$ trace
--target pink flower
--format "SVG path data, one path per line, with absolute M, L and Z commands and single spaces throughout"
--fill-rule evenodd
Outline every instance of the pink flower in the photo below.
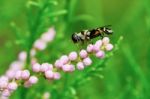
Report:
M 21 74 L 21 78 L 24 80 L 27 80 L 29 78 L 30 74 L 29 70 L 23 70 Z
M 0 89 L 4 89 L 7 88 L 8 82 L 3 80 L 1 80 L 0 83 Z
M 53 75 L 55 80 L 56 80 L 60 79 L 61 76 L 59 72 L 54 72 L 54 74 Z
M 11 93 L 8 89 L 4 89 L 6 90 L 2 91 L 2 96 L 8 97 L 12 94 Z
M 16 90 L 18 86 L 16 82 L 12 82 L 8 84 L 8 88 L 11 92 L 12 91 Z
M 100 51 L 102 50 L 98 51 L 96 54 L 96 57 L 100 58 L 104 58 L 105 54 L 104 51 Z
M 88 55 L 87 51 L 82 49 L 79 54 L 81 58 L 86 58 Z
M 32 68 L 33 72 L 40 72 L 40 67 L 42 66 L 38 63 L 34 63 L 36 64 L 33 64 Z
M 60 60 L 56 60 L 54 64 L 56 68 L 61 68 L 63 66 L 63 62 Z
M 108 37 L 104 37 L 102 40 L 102 43 L 105 45 L 109 43 L 110 41 Z
M 40 68 L 40 71 L 43 72 L 47 71 L 49 67 L 49 64 L 47 63 L 43 63 Z
M 48 32 L 42 34 L 41 39 L 46 42 L 48 43 L 49 42 L 53 40 L 55 36 L 56 32 L 55 32 L 54 28 L 50 28 L 48 31 Z
M 45 72 L 45 77 L 48 79 L 53 79 L 54 75 L 53 71 L 49 70 Z
M 105 44 L 105 48 L 107 51 L 111 51 L 113 49 L 113 45 L 111 44 L 107 44 L 106 46 Z
M 34 43 L 34 47 L 38 49 L 39 50 L 44 50 L 46 47 L 46 43 L 42 40 L 38 40 Z
M 24 51 L 23 51 L 19 53 L 19 60 L 21 61 L 25 61 L 27 57 L 27 53 Z
M 64 64 L 68 63 L 69 59 L 67 55 L 63 55 L 62 57 L 61 55 L 60 62 L 61 60 L 63 64 Z
M 83 62 L 78 62 L 77 65 L 77 69 L 79 70 L 83 70 L 84 69 L 84 65 Z
M 67 64 L 62 66 L 63 71 L 67 72 L 71 72 L 75 70 L 75 69 L 74 65 L 70 64 Z
M 71 52 L 68 57 L 69 57 L 69 60 L 73 61 L 77 59 L 78 56 L 76 52 L 74 51 L 75 52 Z
M 92 52 L 93 50 L 93 46 L 94 45 L 90 44 L 88 45 L 86 50 L 88 51 L 86 52 Z
M 20 70 L 16 72 L 15 77 L 17 80 L 21 79 L 22 71 Z
M 32 84 L 36 84 L 38 82 L 38 78 L 35 76 L 31 76 L 28 81 L 28 82 Z
M 28 88 L 33 85 L 28 81 L 25 81 L 24 83 L 24 87 Z
M 85 66 L 88 66 L 92 64 L 92 60 L 88 57 L 84 59 L 83 58 L 83 62 Z

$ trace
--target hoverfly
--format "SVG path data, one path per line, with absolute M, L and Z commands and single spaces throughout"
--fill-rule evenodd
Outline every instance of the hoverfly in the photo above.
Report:
M 75 43 L 81 42 L 88 41 L 99 36 L 103 38 L 105 35 L 105 34 L 108 35 L 112 34 L 113 32 L 111 28 L 109 27 L 112 25 L 106 25 L 108 26 L 104 26 L 97 28 L 89 30 L 84 30 L 78 33 L 76 33 L 72 34 L 72 41 Z

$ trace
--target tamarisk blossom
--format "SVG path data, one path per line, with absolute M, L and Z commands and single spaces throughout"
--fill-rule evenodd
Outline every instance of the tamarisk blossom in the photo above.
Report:
M 110 51 L 113 49 L 113 45 L 110 42 L 108 37 L 105 37 L 101 40 L 97 40 L 95 44 L 89 44 L 86 49 L 83 49 L 78 53 L 74 51 L 71 52 L 67 55 L 63 55 L 58 59 L 56 60 L 54 64 L 46 63 L 44 63 L 40 64 L 36 62 L 37 63 L 32 64 L 32 70 L 33 72 L 43 74 L 44 77 L 48 80 L 59 80 L 61 77 L 60 71 L 69 72 L 73 72 L 77 69 L 78 70 L 83 70 L 83 69 L 88 67 L 88 66 L 92 65 L 93 61 L 92 63 L 91 55 L 93 55 L 100 59 L 106 58 L 105 57 L 105 53 L 106 51 Z M 15 77 L 14 78 L 12 78 L 16 80 L 12 82 L 8 82 L 7 78 L 3 77 L 0 79 L 5 79 L 5 82 L 0 82 L 0 88 L 2 91 L 2 95 L 7 97 L 11 95 L 11 93 L 17 89 L 18 85 L 16 82 L 19 80 L 22 80 L 24 84 L 24 87 L 30 87 L 38 82 L 38 78 L 35 76 L 30 74 L 29 70 L 20 70 L 22 71 L 18 71 L 15 73 Z
M 83 49 L 78 53 L 74 51 L 70 52 L 69 55 L 64 55 L 60 57 L 60 58 L 55 61 L 54 66 L 58 69 L 60 69 L 64 71 L 65 72 L 73 72 L 75 69 L 82 70 L 86 67 L 91 65 L 92 63 L 92 59 L 89 57 L 92 55 L 96 56 L 97 58 L 102 59 L 105 57 L 105 51 L 111 51 L 113 49 L 113 45 L 111 44 L 109 38 L 107 37 L 105 37 L 101 40 L 96 41 L 96 43 L 94 44 L 89 44 L 86 49 Z
M 56 32 L 55 34 L 55 30 L 52 26 L 52 28 L 49 28 L 47 32 L 43 33 L 40 38 L 36 40 L 33 46 L 33 48 L 37 49 L 38 50 L 44 50 L 49 42 L 50 42 L 54 39 Z
M 35 76 L 31 76 L 30 78 L 30 72 L 27 70 L 23 70 L 23 68 L 24 68 L 27 56 L 27 52 L 23 51 L 19 53 L 18 58 L 17 60 L 11 63 L 8 70 L 7 70 L 5 75 L 1 75 L 0 78 L 0 99 L 7 99 L 13 91 L 17 89 L 18 85 L 16 82 L 18 81 L 16 80 L 22 80 L 26 83 L 23 85 L 31 86 L 31 85 L 36 83 L 38 80 L 39 79 Z M 34 45 L 30 52 L 31 58 L 31 60 L 32 64 L 36 63 L 36 58 L 34 57 L 36 54 L 36 49 L 40 50 L 40 46 L 44 46 L 43 47 L 42 51 L 43 50 L 46 48 L 47 44 L 53 40 L 55 36 L 55 31 L 53 27 L 48 29 L 48 32 L 42 34 L 42 36 L 34 43 L 38 42 L 38 40 L 41 40 L 42 42 L 35 44 Z M 57 79 L 61 76 L 56 73 L 54 77 Z M 38 45 L 40 44 L 45 44 L 43 45 Z M 12 89 L 12 90 L 9 89 L 13 88 Z M 14 80 L 15 78 L 15 82 Z M 12 81 L 13 79 L 13 83 Z

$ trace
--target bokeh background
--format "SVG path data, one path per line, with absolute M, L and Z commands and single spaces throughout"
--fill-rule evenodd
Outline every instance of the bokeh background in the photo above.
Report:
M 67 22 L 67 16 L 60 16 L 54 24 L 56 27 L 57 34 L 56 41 L 48 46 L 45 52 L 40 52 L 39 57 L 41 62 L 52 60 L 50 61 L 54 61 L 57 57 L 61 55 L 69 52 L 76 47 L 71 41 L 70 37 L 73 32 L 82 30 L 83 29 L 89 29 L 105 25 L 112 25 L 112 29 L 114 30 L 114 34 L 110 37 L 113 44 L 115 44 L 121 35 L 124 38 L 119 46 L 119 49 L 115 52 L 114 56 L 109 59 L 106 64 L 103 74 L 104 79 L 94 78 L 82 86 L 78 89 L 79 99 L 141 99 L 150 99 L 150 94 L 149 96 L 150 88 L 150 6 L 149 8 L 150 2 L 149 0 L 76 0 L 74 5 L 70 5 L 70 7 L 74 6 L 73 7 L 70 13 L 73 13 L 71 17 L 75 16 L 82 15 L 82 16 L 78 18 L 79 20 L 71 23 Z M 17 58 L 18 51 L 25 50 L 19 43 L 18 45 L 16 34 L 11 27 L 11 23 L 14 22 L 18 26 L 21 31 L 21 35 L 24 36 L 26 32 L 27 27 L 26 6 L 27 0 L 0 0 L 0 74 L 3 74 L 6 70 L 11 62 Z M 66 4 L 69 5 L 69 0 L 57 0 L 59 6 L 55 7 L 56 10 L 65 7 L 62 5 Z M 19 89 L 12 97 L 12 99 L 21 99 L 17 94 L 22 92 Z M 66 26 L 64 31 L 61 30 L 64 26 L 63 22 L 68 25 Z M 44 90 L 42 84 L 40 84 L 41 90 Z

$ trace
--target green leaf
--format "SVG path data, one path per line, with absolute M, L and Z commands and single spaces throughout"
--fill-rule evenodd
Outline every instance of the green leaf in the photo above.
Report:
M 26 5 L 27 8 L 31 8 L 29 7 L 33 6 L 41 8 L 41 5 L 39 3 L 32 1 L 28 1 Z
M 67 10 L 63 9 L 65 10 L 62 10 L 50 13 L 48 16 L 51 17 L 59 16 L 67 14 Z
M 70 90 L 72 95 L 76 95 L 76 91 L 75 88 L 71 87 L 69 87 Z

